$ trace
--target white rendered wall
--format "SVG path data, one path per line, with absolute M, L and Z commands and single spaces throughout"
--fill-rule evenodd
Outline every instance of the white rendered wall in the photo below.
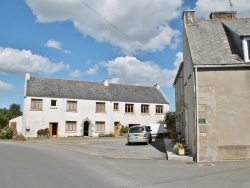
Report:
M 150 124 L 158 122 L 159 120 L 163 120 L 166 112 L 169 111 L 169 104 L 146 104 L 150 106 L 150 114 L 141 114 L 141 103 L 128 103 L 130 104 L 134 104 L 134 113 L 125 113 L 125 102 L 103 101 L 83 100 L 65 99 L 57 98 L 53 98 L 53 100 L 57 100 L 56 107 L 51 107 L 51 98 L 28 97 L 23 101 L 27 103 L 26 104 L 26 117 L 24 121 L 23 126 L 30 127 L 30 131 L 25 131 L 25 135 L 29 137 L 37 137 L 37 130 L 48 128 L 50 123 L 58 123 L 58 137 L 77 136 L 83 136 L 83 130 L 82 130 L 85 120 L 89 121 L 90 125 L 89 130 L 89 136 L 98 136 L 100 132 L 95 131 L 95 121 L 101 121 L 105 122 L 105 130 L 104 134 L 114 133 L 114 122 L 118 122 L 122 125 L 135 124 Z M 42 111 L 32 110 L 30 109 L 31 105 L 31 98 L 38 99 L 43 99 L 43 107 Z M 66 121 L 77 121 L 77 130 L 74 132 L 65 132 Z M 77 112 L 66 112 L 67 100 L 73 101 L 77 101 Z M 105 102 L 105 112 L 101 113 L 96 113 L 96 102 Z M 163 114 L 156 114 L 155 109 L 156 105 L 163 105 Z M 119 111 L 113 111 L 114 103 L 119 103 Z

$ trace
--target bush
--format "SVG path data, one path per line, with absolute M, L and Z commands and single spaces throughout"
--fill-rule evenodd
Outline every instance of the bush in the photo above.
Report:
M 129 129 L 129 127 L 128 126 L 124 126 L 122 125 L 120 129 L 120 133 L 127 133 Z
M 26 139 L 22 134 L 18 134 L 12 138 L 14 139 L 12 140 L 21 141 L 26 141 Z
M 5 127 L 2 129 L 1 128 L 0 135 L 0 139 L 12 139 L 13 135 L 13 129 L 7 126 Z
M 37 131 L 37 135 L 41 136 L 42 135 L 48 135 L 49 133 L 49 132 L 48 128 L 44 128 L 46 129 L 41 129 Z

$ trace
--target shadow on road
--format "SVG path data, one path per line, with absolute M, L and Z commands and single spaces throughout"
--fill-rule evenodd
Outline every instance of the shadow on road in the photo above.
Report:
M 150 144 L 151 145 L 156 149 L 159 151 L 163 153 L 166 153 L 166 150 L 164 140 L 163 138 L 155 138 L 155 140 L 154 138 Z

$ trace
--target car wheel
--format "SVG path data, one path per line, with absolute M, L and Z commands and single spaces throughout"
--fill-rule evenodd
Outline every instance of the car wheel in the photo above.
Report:
M 149 142 L 150 144 L 152 141 L 152 137 L 150 137 Z
M 127 145 L 131 145 L 131 143 L 129 142 L 127 142 Z

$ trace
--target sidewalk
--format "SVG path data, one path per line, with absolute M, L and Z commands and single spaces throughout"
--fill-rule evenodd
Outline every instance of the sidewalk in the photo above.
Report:
M 182 156 L 177 154 L 179 153 L 175 150 L 173 150 L 173 144 L 171 143 L 172 139 L 170 139 L 164 138 L 163 141 L 164 139 L 165 149 L 166 147 L 166 152 L 167 160 L 178 160 L 193 161 L 193 157 L 191 155 L 187 155 L 189 154 Z

